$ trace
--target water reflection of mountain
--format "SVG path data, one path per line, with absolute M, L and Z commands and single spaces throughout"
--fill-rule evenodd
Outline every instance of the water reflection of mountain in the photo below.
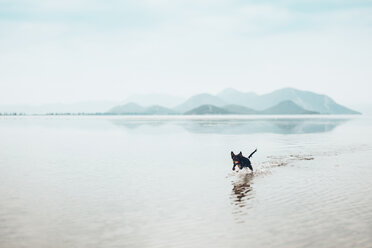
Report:
M 168 123 L 168 121 L 160 120 L 137 120 L 119 119 L 114 119 L 110 121 L 117 126 L 123 127 L 129 129 L 134 129 L 138 128 L 142 126 L 150 126 L 155 128 L 163 125 L 167 123 Z
M 195 122 L 190 122 L 184 127 L 191 132 L 202 133 L 220 133 L 231 134 L 254 133 L 267 133 L 290 134 L 313 133 L 318 133 L 327 132 L 346 122 L 348 119 L 258 119 L 254 120 L 221 121 L 215 122 L 211 121 Z
M 197 120 L 190 119 L 174 120 L 171 119 L 167 120 L 137 120 L 119 119 L 111 120 L 113 124 L 129 129 L 134 129 L 143 126 L 150 126 L 156 128 L 165 125 L 181 126 L 186 130 L 192 133 L 240 134 L 265 133 L 290 134 L 315 133 L 320 133 L 332 131 L 334 129 L 338 126 L 348 121 L 350 119 L 342 118 L 337 119 L 333 118 L 273 118 L 271 119 L 246 119 L 224 120 L 209 119 Z

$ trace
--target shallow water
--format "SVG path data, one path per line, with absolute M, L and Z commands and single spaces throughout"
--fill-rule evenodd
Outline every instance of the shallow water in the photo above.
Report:
M 43 247 L 372 247 L 372 119 L 365 117 L 238 117 L 118 117 L 4 117 L 0 118 L 0 248 Z M 230 151 L 240 152 L 247 155 L 257 147 L 258 151 L 252 158 L 254 173 L 246 171 L 233 172 Z

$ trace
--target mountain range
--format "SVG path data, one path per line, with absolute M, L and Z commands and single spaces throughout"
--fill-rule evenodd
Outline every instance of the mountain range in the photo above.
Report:
M 132 102 L 116 106 L 108 110 L 107 113 L 112 114 L 137 114 L 156 115 L 185 114 L 190 115 L 213 114 L 305 114 L 360 114 L 360 113 L 337 103 L 331 98 L 327 96 L 308 91 L 304 91 L 292 88 L 283 88 L 261 96 L 251 92 L 245 93 L 230 88 L 222 91 L 215 95 L 205 93 L 192 96 L 180 104 L 172 108 L 169 108 L 158 105 L 153 105 L 148 107 L 144 107 L 136 103 Z
M 46 114 L 51 113 L 58 114 L 69 113 L 76 114 L 80 113 L 85 114 L 110 114 L 168 115 L 191 114 L 197 115 L 202 114 L 239 114 L 243 115 L 256 114 L 360 114 L 360 113 L 337 103 L 328 96 L 308 91 L 304 91 L 291 88 L 280 89 L 267 94 L 259 95 L 252 92 L 241 92 L 232 88 L 228 88 L 214 95 L 205 93 L 194 95 L 187 99 L 175 96 L 163 94 L 152 94 L 131 96 L 123 101 L 93 101 L 68 104 L 19 105 L 0 105 L 0 115 L 10 113 L 39 114 Z
M 117 114 L 122 114 L 143 115 L 166 115 L 177 114 L 177 112 L 171 109 L 158 105 L 154 105 L 147 107 L 140 106 L 139 104 L 133 103 L 127 103 L 127 104 L 115 106 L 108 111 L 108 113 Z

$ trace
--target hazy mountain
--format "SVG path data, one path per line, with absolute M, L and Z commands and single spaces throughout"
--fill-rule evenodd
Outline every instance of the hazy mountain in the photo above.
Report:
M 358 112 L 350 109 L 338 104 L 331 98 L 325 95 L 318 94 L 308 91 L 303 91 L 291 88 L 284 88 L 265 95 L 261 96 L 262 106 L 272 106 L 284 100 L 290 100 L 306 110 L 314 111 L 318 112 L 322 114 L 361 114 Z
M 203 105 L 198 107 L 184 113 L 184 114 L 189 115 L 199 115 L 216 114 L 214 115 L 221 114 L 233 114 L 227 110 L 223 108 L 218 107 L 213 105 Z
M 118 104 L 118 102 L 108 101 L 87 101 L 85 102 L 80 102 L 68 104 L 55 103 L 55 104 L 30 105 L 17 104 L 13 105 L 0 105 L 0 113 L 10 113 L 17 112 L 15 113 L 36 114 L 59 113 L 89 113 L 106 112 L 110 108 Z
M 145 110 L 146 114 L 153 114 L 162 115 L 177 114 L 177 112 L 171 109 L 158 105 L 152 105 L 154 106 L 147 107 Z
M 208 94 L 199 94 L 191 97 L 183 103 L 174 108 L 176 111 L 181 112 L 183 113 L 198 107 L 202 105 L 213 105 L 219 107 L 227 104 L 221 99 L 219 97 Z
M 267 114 L 280 115 L 284 114 L 284 115 L 303 114 L 319 114 L 318 112 L 310 111 L 304 109 L 293 102 L 289 100 L 285 101 L 283 101 L 274 106 L 267 109 L 263 111 L 260 111 L 260 114 Z
M 158 105 L 154 105 L 149 107 L 143 107 L 135 103 L 126 103 L 128 104 L 120 105 L 116 106 L 107 111 L 107 113 L 118 114 L 139 115 L 163 115 L 176 114 L 176 112 L 172 110 Z
M 318 112 L 310 111 L 304 109 L 291 101 L 283 101 L 274 106 L 262 111 L 258 111 L 238 105 L 227 105 L 223 107 L 219 107 L 212 105 L 203 105 L 186 112 L 185 114 L 190 115 L 218 114 L 256 114 L 279 115 L 285 115 L 308 114 L 319 114 Z
M 204 105 L 211 105 L 223 109 L 229 113 L 244 114 L 254 114 L 260 111 L 265 111 L 272 107 L 277 107 L 269 111 L 285 112 L 283 108 L 288 107 L 288 112 L 302 112 L 298 109 L 296 110 L 294 105 L 287 102 L 286 105 L 281 102 L 290 101 L 303 110 L 317 112 L 321 114 L 360 114 L 360 113 L 339 104 L 329 97 L 325 95 L 318 94 L 308 91 L 303 91 L 291 88 L 286 88 L 274 91 L 268 94 L 260 95 L 251 92 L 247 93 L 241 92 L 230 88 L 222 91 L 216 95 L 204 94 L 200 94 L 192 96 L 182 103 L 182 98 L 162 94 L 142 95 L 133 96 L 127 99 L 124 104 L 119 105 L 115 102 L 103 101 L 94 101 L 69 104 L 21 105 L 6 105 L 0 106 L 0 113 L 15 113 L 35 114 L 58 113 L 101 113 L 108 112 L 118 114 L 174 114 L 187 112 Z M 164 106 L 174 106 L 178 104 L 175 108 L 168 108 Z M 126 102 L 132 98 L 133 102 Z M 276 106 L 280 103 L 283 105 Z M 221 110 L 215 109 L 217 112 Z
M 136 94 L 138 95 L 133 95 L 124 100 L 121 104 L 125 104 L 127 103 L 134 102 L 142 106 L 146 106 L 159 105 L 164 106 L 169 108 L 173 108 L 178 105 L 185 101 L 185 99 L 181 97 L 174 96 L 165 94 Z
M 236 105 L 249 106 L 254 105 L 250 103 L 254 103 L 259 96 L 255 93 L 252 92 L 244 93 L 231 88 L 228 88 L 224 90 L 217 94 L 218 97 L 227 103 Z
M 308 91 L 303 91 L 292 88 L 285 88 L 283 89 L 277 90 L 267 94 L 261 95 L 257 95 L 253 93 L 244 93 L 231 89 L 227 89 L 219 93 L 218 96 L 223 100 L 231 104 L 237 104 L 252 108 L 258 110 L 263 110 L 273 106 L 283 101 L 289 100 L 293 102 L 299 106 L 307 110 L 318 112 L 322 114 L 360 114 L 359 112 L 355 111 L 336 103 L 334 100 L 327 96 L 315 93 Z
M 142 114 L 145 112 L 145 108 L 135 103 L 126 103 L 128 104 L 120 105 L 116 106 L 107 111 L 108 113 L 121 114 Z
M 237 114 L 257 114 L 257 111 L 250 108 L 239 105 L 234 104 L 230 104 L 230 105 L 223 106 L 223 110 L 224 109 L 232 113 Z
M 359 114 L 359 112 L 352 110 L 337 103 L 328 96 L 314 93 L 309 91 L 303 91 L 291 88 L 286 88 L 274 91 L 268 94 L 260 95 L 253 93 L 243 93 L 233 89 L 229 88 L 217 94 L 217 96 L 206 94 L 199 94 L 191 97 L 181 104 L 174 108 L 174 112 L 192 114 L 280 114 Z M 149 113 L 172 114 L 170 109 L 159 109 L 164 107 L 158 106 L 158 111 L 149 110 L 147 113 L 144 109 L 139 109 L 136 113 L 141 113 L 145 114 Z M 128 111 L 124 112 L 120 109 L 119 113 L 133 113 Z

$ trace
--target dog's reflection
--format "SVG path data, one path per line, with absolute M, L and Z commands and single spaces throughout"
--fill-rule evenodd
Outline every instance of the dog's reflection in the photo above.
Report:
M 239 175 L 237 179 L 236 180 L 232 182 L 233 187 L 231 195 L 231 199 L 233 204 L 240 207 L 245 207 L 247 202 L 252 198 L 253 198 L 253 193 L 251 185 L 254 176 L 253 173 L 246 173 L 243 175 Z

